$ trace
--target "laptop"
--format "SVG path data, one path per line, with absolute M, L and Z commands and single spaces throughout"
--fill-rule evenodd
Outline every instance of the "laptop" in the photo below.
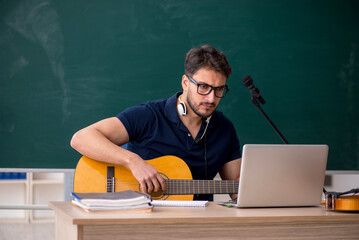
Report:
M 322 197 L 324 182 L 328 153 L 329 149 L 327 145 L 299 145 L 283 144 L 279 145 L 255 144 L 246 144 L 243 148 L 240 179 L 237 202 L 237 207 L 289 207 L 312 206 L 320 205 Z

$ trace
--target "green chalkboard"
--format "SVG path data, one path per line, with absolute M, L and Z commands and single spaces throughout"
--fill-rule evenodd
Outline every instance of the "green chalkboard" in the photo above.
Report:
M 15 0 L 7 1 L 1 0 L 0 5 L 0 168 L 75 168 L 80 155 L 69 146 L 70 139 L 77 130 L 103 118 L 114 116 L 125 108 L 147 101 L 171 96 L 175 92 L 181 90 L 181 80 L 185 53 L 192 47 L 209 44 L 226 53 L 234 72 L 228 81 L 231 90 L 219 107 L 234 123 L 242 145 L 246 143 L 283 143 L 261 114 L 251 103 L 249 90 L 242 85 L 241 80 L 244 75 L 249 74 L 267 102 L 263 108 L 290 143 L 303 144 L 328 144 L 330 148 L 328 170 L 359 170 L 359 13 L 359 1 L 337 0 L 306 0 L 298 1 L 276 0 L 189 1 L 179 0 L 153 1 L 125 0 Z

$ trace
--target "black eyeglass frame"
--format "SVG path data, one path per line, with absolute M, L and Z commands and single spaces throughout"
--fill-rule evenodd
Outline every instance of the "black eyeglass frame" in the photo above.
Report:
M 189 80 L 194 84 L 197 86 L 197 93 L 201 95 L 209 95 L 214 89 L 214 93 L 217 98 L 224 98 L 230 90 L 228 85 L 226 83 L 224 86 L 214 87 L 208 84 L 202 84 L 198 83 L 191 77 L 187 75 L 186 75 Z M 199 87 L 201 86 L 205 86 L 210 87 L 210 89 L 207 94 L 206 92 L 205 94 L 199 92 Z M 216 91 L 221 90 L 219 89 L 223 88 L 223 95 L 218 97 Z

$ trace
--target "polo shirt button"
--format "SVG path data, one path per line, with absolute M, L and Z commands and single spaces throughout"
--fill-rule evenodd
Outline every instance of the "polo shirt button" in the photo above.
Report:
M 192 134 L 188 133 L 188 137 L 192 136 L 190 135 Z

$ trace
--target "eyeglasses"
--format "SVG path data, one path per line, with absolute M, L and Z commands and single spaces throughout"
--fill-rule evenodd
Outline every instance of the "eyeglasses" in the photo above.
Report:
M 206 95 L 210 94 L 213 89 L 216 97 L 221 98 L 225 97 L 229 90 L 229 88 L 227 84 L 223 85 L 224 86 L 214 87 L 213 86 L 206 84 L 201 84 L 197 83 L 194 79 L 187 75 L 186 75 L 190 81 L 196 85 L 197 85 L 197 93 L 201 95 Z

